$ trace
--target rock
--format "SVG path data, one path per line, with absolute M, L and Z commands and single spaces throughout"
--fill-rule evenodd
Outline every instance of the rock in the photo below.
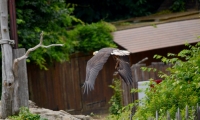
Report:
M 38 114 L 42 117 L 40 118 L 45 118 L 49 120 L 91 120 L 89 116 L 81 115 L 72 115 L 65 111 L 64 110 L 56 111 L 51 110 L 43 108 L 29 108 L 30 112 L 36 114 Z
M 29 101 L 29 108 L 37 108 L 39 107 L 35 105 L 37 104 L 35 103 L 30 100 Z
M 74 115 L 74 117 L 75 117 L 82 120 L 90 120 L 93 119 L 89 116 L 81 115 Z
M 50 112 L 50 110 L 49 109 L 39 108 L 29 108 L 30 112 L 36 114 L 44 114 Z
M 62 113 L 70 115 L 70 114 L 63 110 L 60 110 L 61 113 L 62 111 Z
M 63 116 L 62 120 L 80 120 L 80 119 L 70 116 Z
M 39 108 L 38 105 L 37 107 L 35 103 L 29 100 L 29 109 L 31 113 L 36 114 L 38 114 L 42 117 L 40 118 L 45 118 L 49 120 L 92 120 L 90 116 L 80 115 L 72 115 L 67 112 L 63 110 L 58 111 L 54 111 L 49 109 L 43 108 Z M 10 120 L 8 119 L 0 119 L 1 120 Z M 1 104 L 0 107 L 1 109 Z

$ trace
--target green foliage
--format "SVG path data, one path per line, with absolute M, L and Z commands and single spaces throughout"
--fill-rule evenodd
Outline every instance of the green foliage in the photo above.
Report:
M 41 31 L 44 31 L 44 45 L 55 44 L 59 44 L 57 43 L 64 44 L 64 46 L 62 47 L 52 47 L 47 50 L 42 48 L 38 49 L 30 54 L 30 59 L 43 68 L 45 63 L 50 62 L 54 60 L 59 61 L 64 61 L 69 59 L 69 53 L 71 52 L 71 48 L 72 46 L 70 41 L 66 38 L 67 34 L 67 30 L 66 29 L 71 26 L 73 21 L 78 21 L 78 20 L 70 14 L 73 12 L 73 8 L 67 8 L 66 4 L 62 1 L 52 0 L 51 1 L 45 0 L 41 0 L 37 1 L 31 0 L 28 1 L 24 0 L 19 0 L 16 4 L 17 19 L 18 31 L 17 30 L 19 42 L 18 46 L 23 47 L 27 49 L 33 47 L 39 43 L 39 39 Z
M 172 5 L 171 7 L 170 5 L 170 10 L 174 12 L 178 12 L 185 11 L 186 7 L 185 9 L 185 0 L 175 0 L 173 4 Z
M 156 15 L 160 15 L 169 14 L 173 12 L 169 10 L 164 10 L 160 11 L 154 14 Z
M 109 87 L 110 87 L 114 90 L 114 94 L 111 98 L 109 102 L 109 104 L 111 104 L 110 108 L 109 109 L 110 114 L 109 117 L 108 115 L 106 119 L 109 120 L 128 120 L 130 117 L 132 108 L 136 105 L 138 101 L 134 103 L 131 103 L 126 106 L 123 107 L 122 102 L 122 93 L 121 84 L 121 80 L 117 78 L 114 78 L 114 85 L 110 85 Z
M 199 85 L 200 79 L 200 56 L 199 58 L 200 50 L 200 43 L 198 43 L 194 46 L 187 44 L 186 45 L 190 48 L 188 49 L 182 50 L 179 54 L 175 54 L 169 53 L 167 57 L 156 55 L 154 57 L 162 60 L 162 62 L 169 64 L 173 64 L 173 67 L 167 69 L 170 71 L 170 75 L 169 75 L 162 73 L 159 76 L 164 80 L 159 84 L 154 84 L 154 87 L 148 88 L 145 93 L 146 93 L 146 98 L 142 101 L 144 105 L 137 108 L 137 111 L 133 118 L 134 119 L 148 119 L 146 118 L 155 116 L 156 110 L 159 112 L 159 116 L 163 119 L 166 115 L 168 109 L 169 112 L 171 117 L 175 117 L 175 113 L 177 110 L 177 108 L 180 108 L 182 117 L 183 117 L 185 113 L 184 113 L 186 105 L 190 106 L 190 113 L 194 112 L 191 108 L 192 106 L 196 106 L 196 104 L 200 102 L 200 83 Z
M 74 12 L 76 17 L 82 20 L 87 23 L 97 22 L 101 20 L 110 21 L 111 21 L 128 18 L 132 17 L 149 15 L 152 8 L 153 9 L 157 9 L 158 7 L 158 5 L 152 7 L 152 4 L 146 0 L 117 0 L 119 1 L 111 0 L 92 1 L 87 1 L 75 0 L 77 1 L 71 0 L 66 0 L 67 3 L 71 3 L 76 4 L 75 6 L 75 10 Z M 155 4 L 159 3 L 163 0 L 157 0 Z
M 110 109 L 109 107 L 109 112 L 113 115 L 119 115 L 120 113 L 121 108 L 122 110 L 122 96 L 121 83 L 120 79 L 116 78 L 115 78 L 113 82 L 114 82 L 114 85 L 110 85 L 109 87 L 110 87 L 114 90 L 114 94 L 111 98 L 109 102 L 110 105 L 111 103 Z
M 119 114 L 117 115 L 111 114 L 105 118 L 107 119 L 105 120 L 129 120 L 130 118 L 130 108 L 129 110 L 125 110 Z
M 133 107 L 135 104 L 136 103 L 132 103 L 124 107 L 123 108 L 122 101 L 122 93 L 121 84 L 121 80 L 117 78 L 114 78 L 113 83 L 114 81 L 114 84 L 109 86 L 110 87 L 114 90 L 114 94 L 111 98 L 109 102 L 109 104 L 111 104 L 110 108 L 109 109 L 110 115 L 106 117 L 108 118 L 105 119 L 112 120 L 126 120 L 130 118 L 131 111 Z
M 114 21 L 122 19 L 132 18 L 141 16 L 145 16 L 158 12 L 158 10 L 161 6 L 164 1 L 165 0 L 156 0 L 156 2 L 152 0 L 117 0 L 119 1 L 111 0 L 92 1 L 72 0 L 66 0 L 67 3 L 71 3 L 75 6 L 75 10 L 74 13 L 76 17 L 81 19 L 82 20 L 87 23 L 97 22 L 101 20 L 110 21 Z M 171 6 L 165 10 L 158 13 L 160 14 L 164 14 L 174 12 L 186 11 L 186 0 L 173 0 Z M 102 8 L 103 5 L 103 10 Z
M 34 114 L 30 113 L 29 109 L 25 107 L 21 107 L 23 108 L 20 108 L 20 112 L 18 116 L 9 116 L 8 118 L 11 120 L 46 120 L 48 119 L 42 118 L 37 114 Z
M 126 106 L 123 107 L 121 103 L 120 105 L 119 102 L 115 102 L 117 101 L 121 101 L 122 97 L 120 100 L 116 100 L 120 98 L 115 96 L 117 95 L 115 94 L 114 94 L 111 99 L 109 103 L 111 104 L 112 103 L 111 107 L 109 108 L 110 114 L 106 119 L 109 120 L 126 120 L 130 119 L 130 117 L 133 106 L 136 106 L 134 105 L 138 103 L 134 102 L 136 103 L 131 103 Z M 117 88 L 115 88 L 113 85 L 112 87 L 113 89 L 117 89 L 119 92 L 115 92 L 115 93 L 119 93 L 120 91 L 121 94 L 122 90 L 121 92 L 121 87 Z M 120 110 L 119 107 L 115 107 L 118 106 L 120 106 Z M 114 84 L 118 84 L 117 82 Z M 117 103 L 119 104 L 118 105 L 115 104 Z M 114 110 L 114 114 L 113 112 Z
M 101 21 L 101 22 L 83 25 L 79 25 L 77 26 L 72 30 L 68 32 L 68 38 L 72 40 L 74 48 L 74 52 L 89 52 L 96 50 L 98 50 L 104 47 L 117 47 L 115 43 L 113 41 L 113 37 L 111 34 L 111 32 L 115 31 L 116 28 L 112 25 L 108 23 Z
M 195 110 L 193 109 L 200 101 L 200 64 L 200 43 L 195 44 L 194 46 L 187 44 L 188 48 L 183 50 L 177 54 L 169 53 L 167 57 L 162 56 L 158 55 L 155 55 L 154 58 L 161 59 L 165 63 L 169 64 L 173 64 L 173 67 L 166 69 L 171 72 L 169 75 L 161 72 L 159 72 L 159 76 L 164 80 L 159 84 L 157 84 L 151 80 L 148 86 L 153 86 L 146 89 L 145 93 L 146 95 L 144 99 L 136 101 L 118 110 L 117 114 L 112 114 L 108 116 L 108 120 L 116 120 L 129 119 L 131 112 L 133 106 L 137 105 L 137 110 L 132 119 L 135 120 L 145 120 L 149 118 L 154 118 L 157 110 L 159 115 L 159 120 L 166 119 L 167 110 L 169 113 L 171 118 L 175 120 L 175 114 L 179 107 L 182 118 L 184 119 L 186 106 L 189 106 L 189 120 L 193 120 L 195 116 L 194 117 Z M 153 68 L 147 68 L 143 67 L 142 69 L 148 71 L 158 71 Z M 132 89 L 131 92 L 140 92 L 140 90 Z
M 30 53 L 29 57 L 26 62 L 34 62 L 42 68 L 47 69 L 45 65 L 55 61 L 61 62 L 69 60 L 69 56 L 74 53 L 79 52 L 90 52 L 94 50 L 99 49 L 103 47 L 117 47 L 112 40 L 113 39 L 111 33 L 114 29 L 114 27 L 108 23 L 102 22 L 85 25 L 80 19 L 78 19 L 72 15 L 74 10 L 74 6 L 68 5 L 63 1 L 51 0 L 52 1 L 46 0 L 41 0 L 37 1 L 31 0 L 27 1 L 23 0 L 19 0 L 16 4 L 17 17 L 18 35 L 19 42 L 18 46 L 26 48 L 27 50 L 37 45 L 39 41 L 41 31 L 44 31 L 44 45 L 57 44 L 64 44 L 64 47 L 52 47 L 47 49 L 43 48 L 40 48 Z

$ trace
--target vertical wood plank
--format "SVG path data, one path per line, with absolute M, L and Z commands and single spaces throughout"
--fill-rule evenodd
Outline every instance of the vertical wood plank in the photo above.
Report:
M 167 120 L 171 120 L 169 111 L 167 111 Z
M 185 120 L 188 120 L 189 118 L 189 111 L 188 113 L 189 109 L 188 111 L 188 105 L 186 105 L 185 116 Z
M 156 120 L 160 119 L 159 118 L 158 111 L 156 111 Z

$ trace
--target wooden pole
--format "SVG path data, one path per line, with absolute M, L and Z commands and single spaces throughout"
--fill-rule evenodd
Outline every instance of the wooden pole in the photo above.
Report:
M 13 47 L 16 49 L 17 47 L 18 49 L 18 39 L 17 32 L 16 17 L 16 13 L 15 4 L 15 0 L 9 0 L 9 9 L 10 23 L 10 32 L 11 36 L 10 34 L 11 39 L 15 41 L 15 43 Z
M 8 13 L 7 0 L 0 0 L 0 11 L 1 17 L 0 15 L 1 22 L 1 26 L 2 42 L 5 42 L 5 44 L 1 44 L 2 56 L 2 89 L 1 106 L 1 117 L 4 118 L 8 117 L 8 116 L 12 115 L 12 97 L 14 82 L 14 77 L 12 69 L 13 62 L 13 58 L 12 49 L 11 45 L 6 43 L 6 41 L 10 40 L 8 25 Z

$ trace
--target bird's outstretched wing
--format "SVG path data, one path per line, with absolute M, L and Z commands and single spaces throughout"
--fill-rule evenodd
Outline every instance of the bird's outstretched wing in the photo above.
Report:
M 95 80 L 99 72 L 103 67 L 103 66 L 108 59 L 111 54 L 111 52 L 116 48 L 102 48 L 104 49 L 98 50 L 100 51 L 87 62 L 86 71 L 86 77 L 84 85 L 83 84 L 84 89 L 84 93 L 92 90 L 93 88 L 94 90 L 94 86 Z
M 131 68 L 129 62 L 128 56 L 120 56 L 118 59 L 119 63 L 119 67 L 117 69 L 119 73 L 119 74 L 126 84 L 129 85 L 133 83 L 132 75 Z

